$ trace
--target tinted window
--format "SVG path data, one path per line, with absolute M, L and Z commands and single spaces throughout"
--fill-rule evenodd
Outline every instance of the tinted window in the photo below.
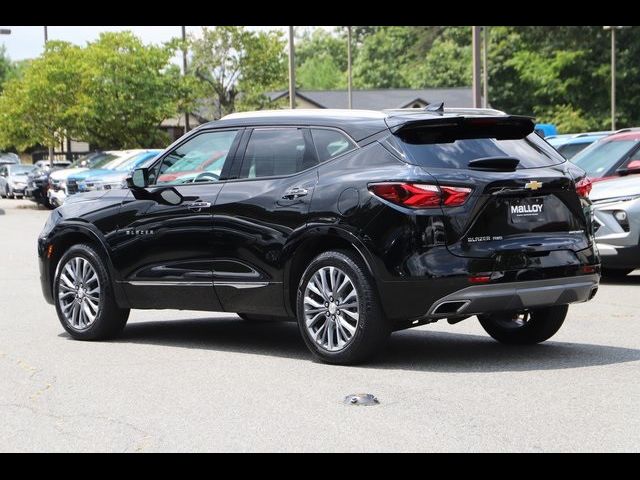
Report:
M 311 129 L 313 139 L 320 163 L 334 157 L 335 157 L 355 148 L 355 144 L 351 141 L 342 133 L 334 130 L 324 129 Z
M 318 164 L 315 154 L 307 146 L 304 136 L 304 130 L 299 128 L 276 128 L 272 129 L 255 129 L 252 133 L 248 143 L 239 178 L 255 178 L 290 175 L 303 171 Z
M 637 145 L 637 141 L 633 140 L 619 140 L 611 141 L 599 142 L 584 150 L 571 159 L 571 161 L 586 171 L 589 176 L 596 178 L 600 177 L 606 174 L 620 162 L 622 158 L 628 154 L 630 150 Z
M 443 142 L 433 141 L 428 135 L 416 135 L 415 129 L 411 134 L 390 138 L 396 139 L 399 144 L 395 148 L 405 153 L 409 163 L 432 168 L 466 168 L 471 160 L 489 157 L 514 157 L 520 161 L 518 168 L 535 168 L 563 163 L 565 159 L 560 154 L 537 135 L 533 133 L 522 139 L 514 139 L 498 140 L 494 138 L 467 138 Z
M 169 153 L 160 164 L 157 179 L 157 184 L 181 184 L 197 182 L 218 181 L 224 165 L 231 148 L 238 134 L 238 130 L 227 130 L 225 131 L 206 132 L 195 136 Z

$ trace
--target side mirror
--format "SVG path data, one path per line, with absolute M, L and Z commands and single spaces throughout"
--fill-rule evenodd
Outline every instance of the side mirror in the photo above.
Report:
M 618 175 L 640 174 L 640 160 L 634 160 L 630 162 L 624 167 L 622 167 L 617 170 Z
M 138 168 L 133 171 L 133 173 L 126 178 L 126 182 L 127 186 L 131 189 L 143 189 L 149 186 L 149 168 Z

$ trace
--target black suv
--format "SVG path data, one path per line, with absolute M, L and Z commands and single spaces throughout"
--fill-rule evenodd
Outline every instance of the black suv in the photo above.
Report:
M 446 319 L 453 324 L 476 314 L 487 333 L 503 343 L 528 344 L 547 340 L 561 327 L 570 303 L 587 301 L 595 295 L 600 279 L 599 259 L 594 247 L 588 182 L 582 170 L 569 163 L 535 133 L 533 120 L 490 110 L 444 109 L 440 107 L 379 112 L 351 110 L 267 111 L 231 115 L 192 131 L 127 180 L 129 188 L 76 195 L 52 213 L 38 241 L 42 286 L 45 298 L 55 306 L 62 325 L 74 339 L 93 340 L 111 337 L 122 331 L 131 309 L 181 309 L 236 312 L 245 320 L 279 319 L 297 321 L 305 343 L 315 355 L 326 362 L 347 364 L 362 361 L 382 348 L 391 331 Z

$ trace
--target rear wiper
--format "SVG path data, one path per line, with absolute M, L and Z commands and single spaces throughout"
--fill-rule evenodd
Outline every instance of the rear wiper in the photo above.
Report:
M 468 164 L 469 169 L 489 171 L 515 171 L 519 163 L 518 159 L 511 157 L 497 157 L 487 157 L 471 160 Z

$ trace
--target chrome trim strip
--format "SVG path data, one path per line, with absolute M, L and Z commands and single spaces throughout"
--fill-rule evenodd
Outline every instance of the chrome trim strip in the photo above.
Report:
M 185 282 L 177 281 L 157 281 L 151 280 L 149 281 L 133 281 L 123 282 L 130 285 L 135 286 L 213 286 L 213 281 L 183 281 Z
M 269 285 L 269 282 L 223 282 L 201 281 L 186 281 L 182 282 L 178 281 L 157 281 L 151 280 L 149 281 L 133 281 L 123 282 L 133 286 L 203 286 L 230 287 L 238 289 L 249 289 L 265 287 Z
M 249 289 L 265 287 L 270 283 L 267 282 L 214 282 L 215 287 L 231 287 L 237 289 Z

